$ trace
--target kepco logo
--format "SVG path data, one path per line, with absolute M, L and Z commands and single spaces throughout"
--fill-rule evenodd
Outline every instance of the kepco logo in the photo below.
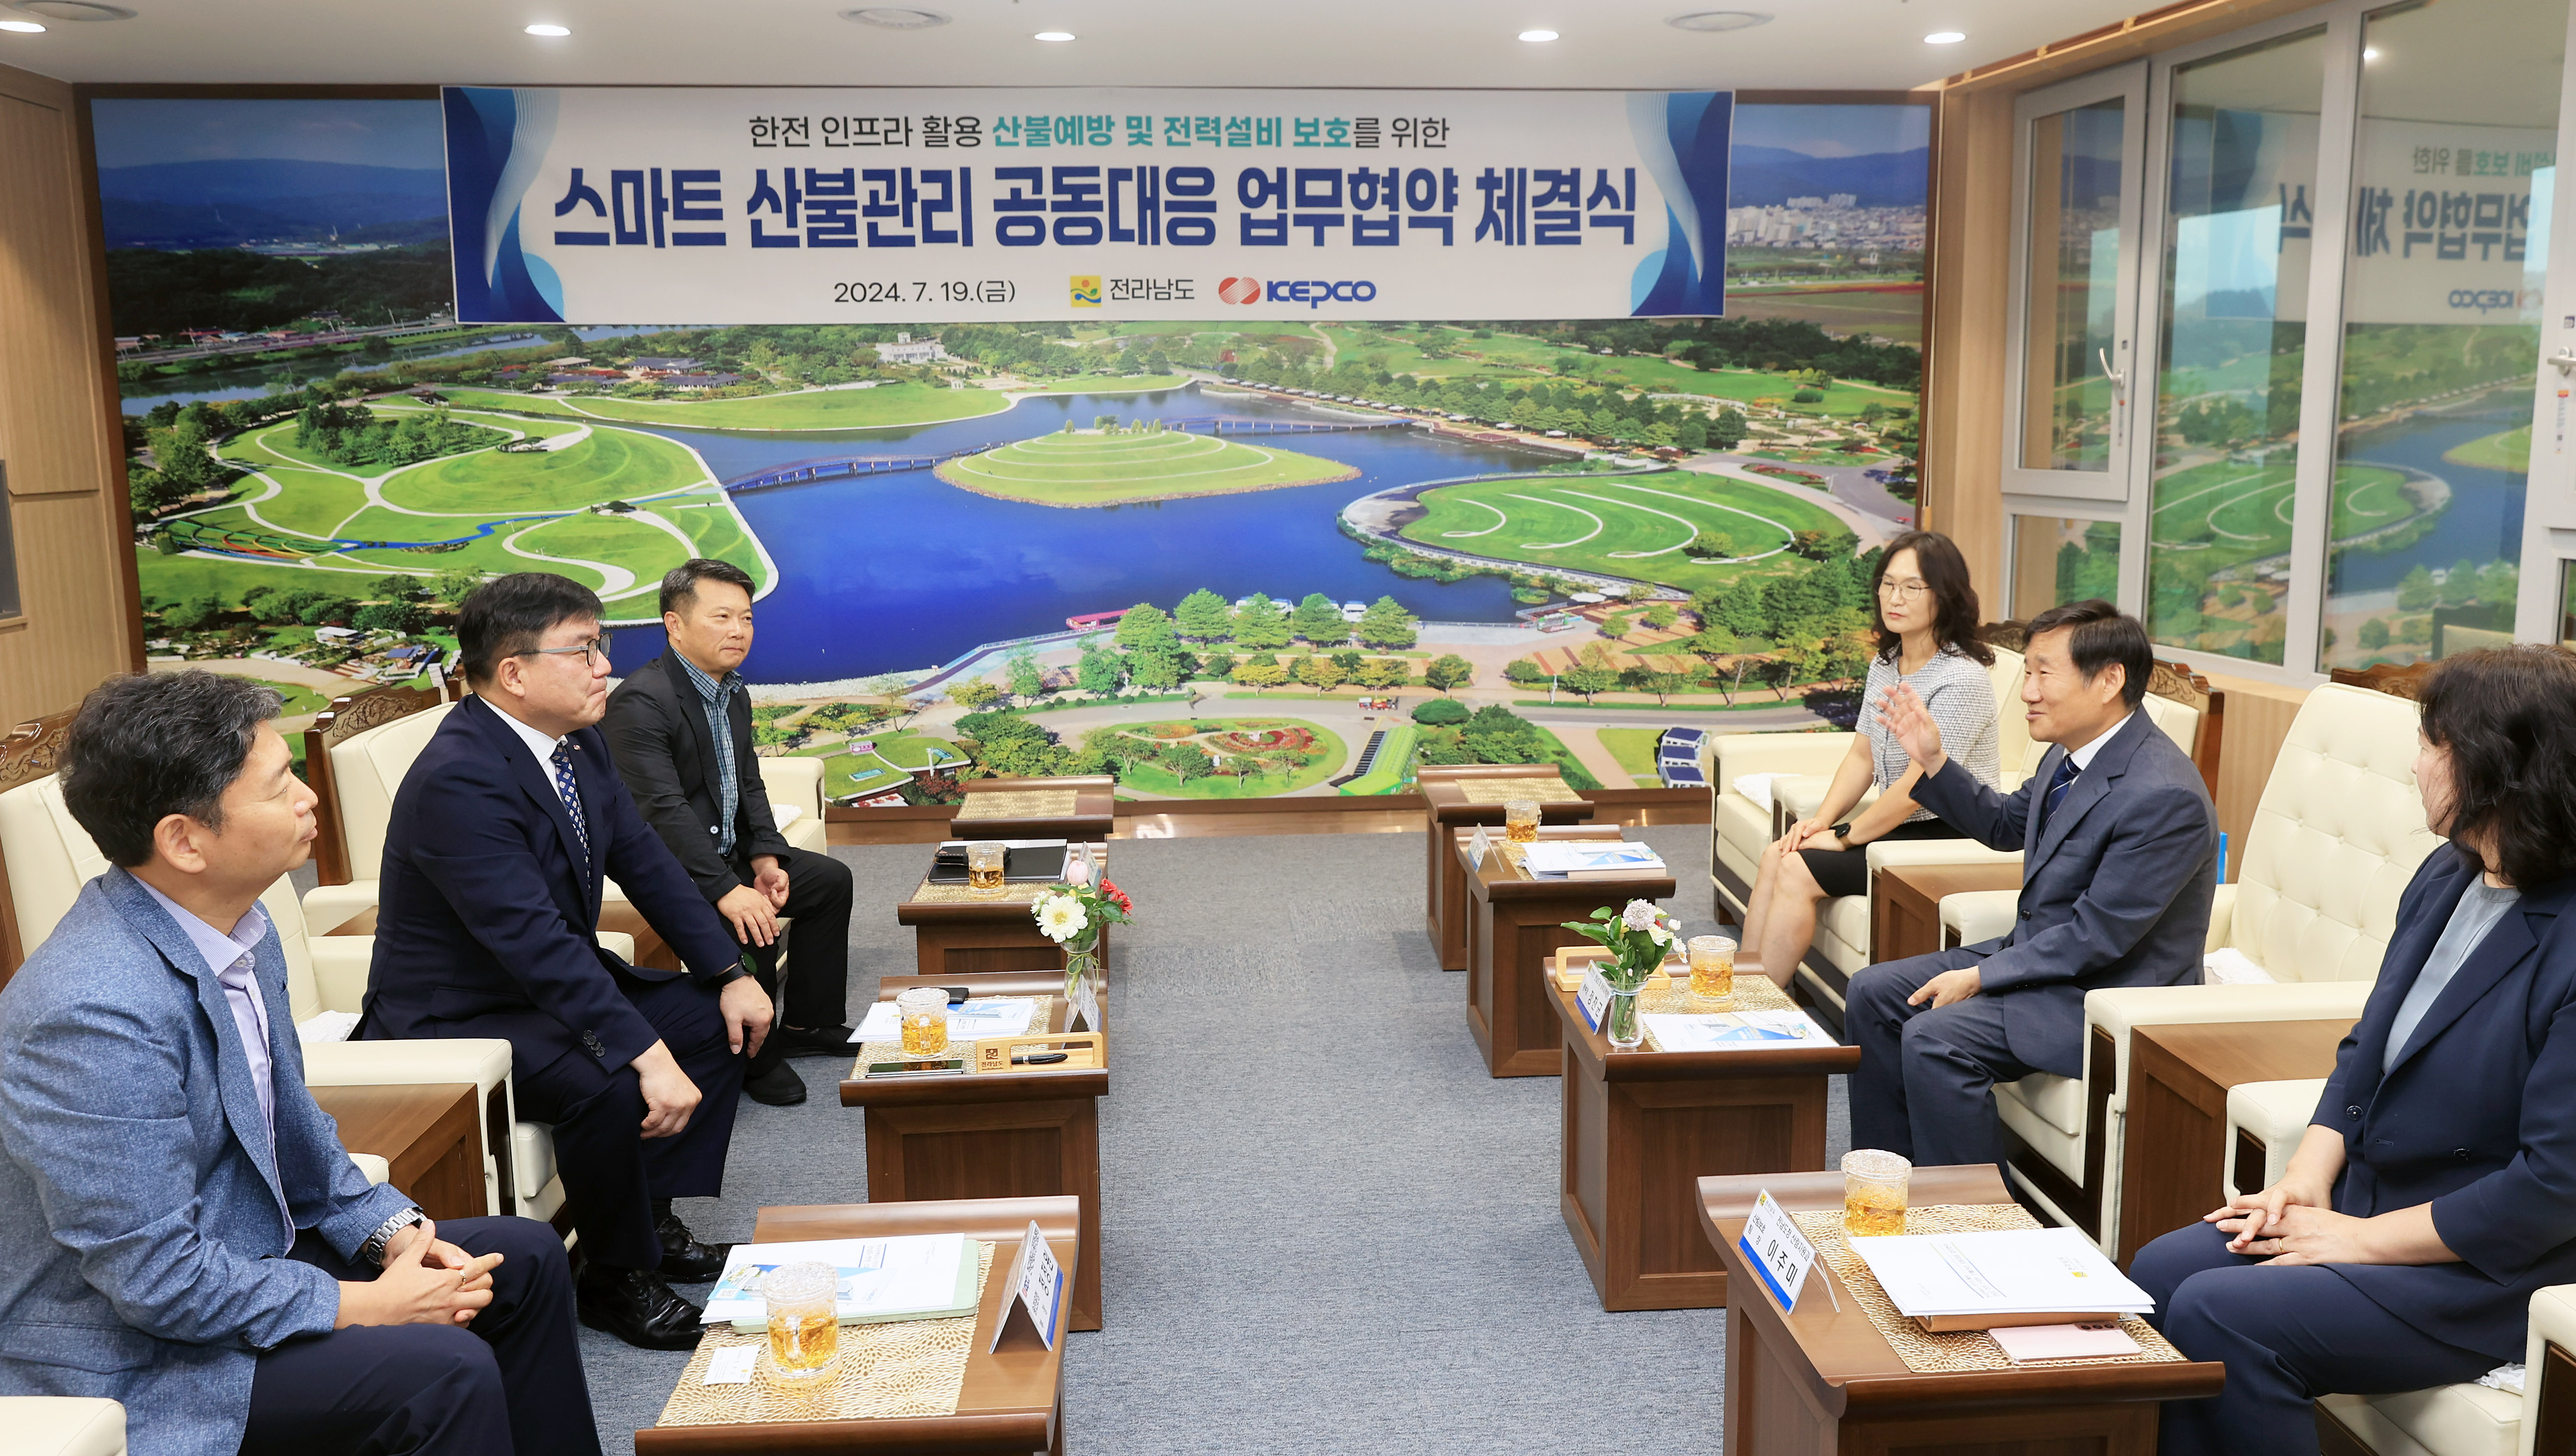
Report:
M 1267 284 L 1266 300 L 1274 302 L 1306 302 L 1310 308 L 1318 308 L 1325 302 L 1368 302 L 1375 298 L 1377 291 L 1373 281 L 1272 281 Z
M 1218 293 L 1223 302 L 1236 305 L 1249 305 L 1258 301 L 1263 293 L 1260 280 L 1243 277 L 1228 277 L 1222 280 Z

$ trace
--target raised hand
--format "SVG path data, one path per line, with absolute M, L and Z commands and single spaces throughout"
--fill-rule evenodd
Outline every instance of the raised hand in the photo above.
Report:
M 1900 683 L 1890 688 L 1883 696 L 1877 715 L 1879 722 L 1907 753 L 1926 780 L 1937 773 L 1946 761 L 1939 730 L 1920 698 L 1911 687 Z

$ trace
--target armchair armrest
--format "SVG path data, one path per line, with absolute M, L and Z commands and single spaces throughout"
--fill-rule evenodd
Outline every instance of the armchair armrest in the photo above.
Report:
M 306 892 L 302 902 L 308 935 L 317 943 L 350 920 L 377 907 L 379 881 L 371 879 L 333 886 L 318 886 Z
M 1710 746 L 1715 781 L 1723 788 L 1730 787 L 1736 777 L 1753 773 L 1830 776 L 1857 736 L 1851 733 L 1826 733 L 1773 732 L 1717 735 Z
M 0 1427 L 8 1431 L 8 1449 L 23 1456 L 124 1456 L 128 1449 L 126 1412 L 118 1402 L 102 1398 L 55 1396 L 0 1396 Z
M 2199 985 L 2119 988 L 2091 991 L 2085 999 L 2086 1023 L 2108 1030 L 2122 1047 L 2124 1073 L 2128 1033 L 2137 1027 L 2153 1025 L 2359 1018 L 2373 985 L 2368 980 L 2256 985 Z
M 793 805 L 807 815 L 819 815 L 826 765 L 821 758 L 761 757 L 759 766 L 764 788 L 773 803 L 773 809 Z
M 371 972 L 374 937 L 316 935 L 305 942 L 312 964 L 320 1010 L 355 1012 L 362 1010 Z
M 603 949 L 608 950 L 631 965 L 635 955 L 635 942 L 632 934 L 618 931 L 600 931 L 595 935 L 596 943 Z
M 303 1047 L 308 1084 L 315 1087 L 401 1085 L 472 1082 L 488 1093 L 506 1083 L 511 1069 L 510 1043 L 498 1038 L 452 1038 L 321 1043 Z
M 2231 942 L 2233 902 L 2236 897 L 2237 885 L 2223 882 L 2215 888 L 2203 954 L 2228 946 Z
M 380 1185 L 389 1181 L 390 1170 L 388 1161 L 380 1155 L 354 1152 L 348 1155 L 371 1185 Z
M 2023 856 L 2019 850 L 2003 851 L 1990 849 L 1972 840 L 1962 839 L 1876 841 L 1864 846 L 1867 865 L 1872 874 L 1893 866 L 2003 864 L 2018 864 Z
M 2519 1456 L 2540 1456 L 2536 1441 L 2541 1410 L 2555 1408 L 2552 1398 L 2566 1399 L 2550 1389 L 2554 1376 L 2559 1380 L 2570 1378 L 2549 1358 L 2551 1346 L 2576 1356 L 2576 1286 L 2564 1285 L 2541 1289 L 2533 1295 L 2530 1306 L 2525 1365 L 2524 1406 L 2526 1418 L 2521 1422 Z
M 2249 1195 L 2280 1180 L 2313 1117 L 2325 1085 L 2325 1078 L 2243 1083 L 2228 1089 L 2223 1147 L 2222 1185 L 2231 1198 Z M 2263 1146 L 2266 1155 L 2261 1184 L 2255 1188 L 2240 1187 L 2235 1154 L 2241 1133 Z
M 1790 822 L 1811 816 L 1821 808 L 1821 802 L 1831 788 L 1831 775 L 1801 774 L 1775 779 L 1771 788 L 1775 804 L 1785 809 Z M 1879 796 L 1879 790 L 1874 786 L 1866 791 L 1850 812 L 1854 814 L 1874 803 Z
M 1971 945 L 2003 936 L 2012 930 L 2017 913 L 2018 892 L 2005 890 L 1960 893 L 1943 897 L 1939 907 L 1940 922 L 1946 932 L 1955 932 L 1960 945 Z

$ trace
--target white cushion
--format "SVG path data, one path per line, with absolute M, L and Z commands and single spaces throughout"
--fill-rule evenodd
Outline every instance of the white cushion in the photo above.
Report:
M 2223 1135 L 2222 1186 L 2231 1198 L 2249 1195 L 2280 1181 L 2314 1117 L 2327 1080 L 2321 1078 L 2242 1083 L 2227 1089 L 2226 1124 Z M 2240 1130 L 2264 1146 L 2267 1162 L 2258 1187 L 2238 1187 L 2234 1157 Z
M 5 855 L 11 899 L 23 951 L 33 952 L 69 910 L 86 882 L 109 869 L 109 861 L 71 815 L 63 800 L 57 776 L 50 774 L 0 794 L 0 855 Z
M 377 906 L 381 881 L 375 878 L 364 878 L 339 886 L 318 886 L 306 892 L 303 901 L 303 913 L 310 933 L 317 937 L 327 937 L 342 925 Z
M 2014 1082 L 1997 1084 L 1997 1096 L 2018 1102 L 2047 1123 L 2068 1136 L 2080 1137 L 2084 1130 L 2084 1084 L 2080 1079 L 2045 1073 L 2034 1073 Z
M 2149 693 L 2145 698 L 2142 705 L 2153 724 L 2162 730 L 2188 757 L 2195 752 L 2201 715 L 2198 708 Z
M 2544 1372 L 2549 1368 L 2548 1355 L 2551 1344 L 2576 1356 L 2576 1286 L 2556 1286 L 2536 1291 L 2530 1305 L 2530 1322 L 2525 1361 L 2526 1372 Z M 2526 1426 L 2519 1447 L 2520 1456 L 2555 1456 L 2536 1451 L 2536 1431 Z M 2526 1396 L 2535 1396 L 2539 1393 L 2526 1384 Z
M 511 1065 L 509 1041 L 496 1038 L 450 1038 L 413 1040 L 322 1043 L 305 1048 L 308 1084 L 315 1086 L 409 1085 L 435 1083 L 473 1083 L 486 1095 L 506 1083 Z
M 557 1171 L 550 1125 L 531 1122 L 518 1122 L 512 1128 L 513 1172 L 516 1196 L 523 1200 L 535 1200 L 547 1184 L 555 1180 Z
M 2523 1448 L 2520 1428 L 2525 1396 L 2471 1383 L 2369 1397 L 2334 1395 L 2322 1400 L 2336 1418 L 2381 1456 L 2513 1456 Z
M 1827 898 L 1820 904 L 1813 947 L 1848 978 L 1869 964 L 1870 934 L 1869 898 L 1864 895 Z
M 1992 890 L 1960 893 L 1946 896 L 1940 902 L 1940 919 L 1946 933 L 1954 931 L 1960 945 L 1972 945 L 2008 934 L 2014 927 L 2018 913 L 2019 890 Z
M 2008 1084 L 1997 1086 L 1996 1107 L 2001 1123 L 2073 1182 L 2082 1185 L 2084 1140 L 2080 1132 L 2071 1133 L 2054 1125 L 2020 1096 L 2004 1095 Z M 2081 1087 L 2076 1079 L 2054 1079 Z M 2058 1214 L 2071 1224 L 2072 1220 L 2064 1209 Z
M 354 881 L 378 879 L 394 796 L 415 759 L 425 748 L 454 704 L 442 704 L 357 733 L 328 749 L 336 810 Z
M 371 1185 L 380 1185 L 389 1181 L 390 1169 L 387 1159 L 379 1155 L 368 1153 L 350 1153 L 351 1159 Z
M 0 1429 L 8 1433 L 0 1443 L 13 1456 L 123 1456 L 127 1449 L 125 1411 L 113 1400 L 95 1398 L 0 1396 Z

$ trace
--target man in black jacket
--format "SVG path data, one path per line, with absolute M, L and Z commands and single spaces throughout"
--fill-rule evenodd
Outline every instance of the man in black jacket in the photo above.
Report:
M 795 921 L 794 954 L 779 1022 L 748 1070 L 743 1089 L 757 1100 L 775 1105 L 803 1102 L 806 1090 L 784 1059 L 791 1055 L 849 1055 L 846 1003 L 847 936 L 852 904 L 851 871 L 837 860 L 790 846 L 777 828 L 754 753 L 751 708 L 737 669 L 753 642 L 752 580 L 743 570 L 721 560 L 693 559 L 665 575 L 658 593 L 669 649 L 623 682 L 610 697 L 602 726 L 618 770 L 642 813 L 756 961 L 764 988 L 777 995 L 779 918 Z

